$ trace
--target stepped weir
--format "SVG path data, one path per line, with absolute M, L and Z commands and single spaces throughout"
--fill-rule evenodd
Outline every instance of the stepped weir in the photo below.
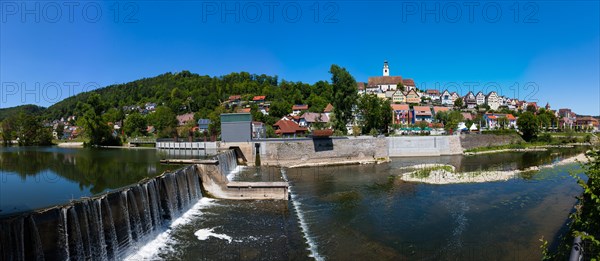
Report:
M 174 219 L 182 214 L 203 196 L 203 183 L 226 185 L 227 173 L 237 167 L 237 158 L 234 151 L 230 150 L 215 157 L 218 165 L 190 165 L 170 173 L 166 173 L 130 186 L 93 197 L 80 199 L 67 204 L 6 217 L 0 219 L 0 260 L 113 260 L 125 258 L 133 247 L 143 244 L 148 238 L 167 227 Z M 265 194 L 262 198 L 271 199 L 283 198 Z M 285 199 L 287 199 L 287 182 L 285 188 Z

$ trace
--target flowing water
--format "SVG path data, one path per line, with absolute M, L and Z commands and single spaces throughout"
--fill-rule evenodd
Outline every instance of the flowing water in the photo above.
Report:
M 507 181 L 471 184 L 433 185 L 403 182 L 392 177 L 406 171 L 403 167 L 416 164 L 435 163 L 451 164 L 461 171 L 526 169 L 531 166 L 550 163 L 578 153 L 583 149 L 554 149 L 544 152 L 508 153 L 471 156 L 454 156 L 427 158 L 398 158 L 387 164 L 290 169 L 267 167 L 238 167 L 233 153 L 220 154 L 224 175 L 236 180 L 274 181 L 289 180 L 291 201 L 236 201 L 205 198 L 201 196 L 199 179 L 187 168 L 176 174 L 152 178 L 124 189 L 34 215 L 20 215 L 9 222 L 1 221 L 0 253 L 17 253 L 29 259 L 40 257 L 47 259 L 86 258 L 97 260 L 108 259 L 227 260 L 231 259 L 246 260 L 316 259 L 351 260 L 375 259 L 380 260 L 525 260 L 540 259 L 540 237 L 551 240 L 559 234 L 581 190 L 568 173 L 579 168 L 574 164 L 546 169 Z M 63 175 L 68 182 L 82 182 L 68 175 Z M 91 195 L 88 187 L 82 186 L 82 194 Z M 101 192 L 112 191 L 109 185 Z M 58 229 L 60 233 L 49 233 Z M 10 171 L 3 167 L 3 173 Z

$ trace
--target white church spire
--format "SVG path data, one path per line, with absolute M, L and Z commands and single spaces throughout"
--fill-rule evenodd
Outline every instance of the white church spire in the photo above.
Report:
M 384 61 L 383 72 L 383 76 L 389 76 L 390 74 L 387 60 Z

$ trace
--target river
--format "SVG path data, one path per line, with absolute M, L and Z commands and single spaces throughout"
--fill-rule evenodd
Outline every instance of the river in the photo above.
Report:
M 354 259 L 401 260 L 463 260 L 467 259 L 518 260 L 540 259 L 540 237 L 552 241 L 560 233 L 581 189 L 568 174 L 579 169 L 575 163 L 527 174 L 507 181 L 467 184 L 435 185 L 405 182 L 393 177 L 406 171 L 403 167 L 418 164 L 433 163 L 452 164 L 460 171 L 524 169 L 533 166 L 550 163 L 580 153 L 584 148 L 571 149 L 553 149 L 543 152 L 500 153 L 471 156 L 449 156 L 429 158 L 396 158 L 387 164 L 288 169 L 269 167 L 245 167 L 234 176 L 236 180 L 278 181 L 285 178 L 289 180 L 292 200 L 288 202 L 274 201 L 237 201 L 203 198 L 161 234 L 147 239 L 143 246 L 133 252 L 131 259 L 240 259 L 244 260 L 319 259 L 343 260 Z M 64 203 L 71 199 L 103 193 L 159 174 L 176 166 L 158 165 L 158 159 L 165 156 L 155 150 L 85 149 L 52 148 L 0 148 L 0 215 L 4 215 Z

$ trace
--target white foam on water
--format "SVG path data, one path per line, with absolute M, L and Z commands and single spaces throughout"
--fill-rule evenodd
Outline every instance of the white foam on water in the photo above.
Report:
M 217 205 L 214 199 L 203 197 L 186 212 L 178 218 L 174 220 L 166 230 L 160 233 L 153 239 L 149 241 L 141 247 L 137 249 L 137 251 L 126 257 L 124 260 L 136 261 L 143 260 L 157 260 L 157 254 L 164 250 L 170 249 L 168 245 L 173 241 L 172 236 L 173 230 L 180 226 L 187 224 L 202 214 L 202 211 L 208 207 Z
M 212 228 L 210 229 L 201 229 L 195 232 L 194 234 L 198 239 L 202 241 L 206 240 L 210 237 L 226 240 L 229 242 L 227 243 L 231 243 L 232 239 L 231 237 L 225 234 L 218 234 L 213 232 L 213 230 L 216 228 Z
M 226 176 L 229 181 L 232 181 L 237 175 L 238 174 L 244 169 L 244 166 L 240 165 L 238 165 L 235 169 L 231 170 Z
M 297 201 L 297 197 L 293 190 L 293 186 L 289 182 L 285 169 L 281 168 L 281 173 L 284 180 L 289 183 L 288 191 L 291 198 L 292 204 L 297 215 L 303 235 L 309 247 L 306 249 L 310 251 L 310 256 L 316 260 L 325 260 L 325 258 L 321 256 L 318 252 L 317 245 L 310 235 L 308 225 L 305 220 L 304 213 L 300 210 L 301 202 Z

